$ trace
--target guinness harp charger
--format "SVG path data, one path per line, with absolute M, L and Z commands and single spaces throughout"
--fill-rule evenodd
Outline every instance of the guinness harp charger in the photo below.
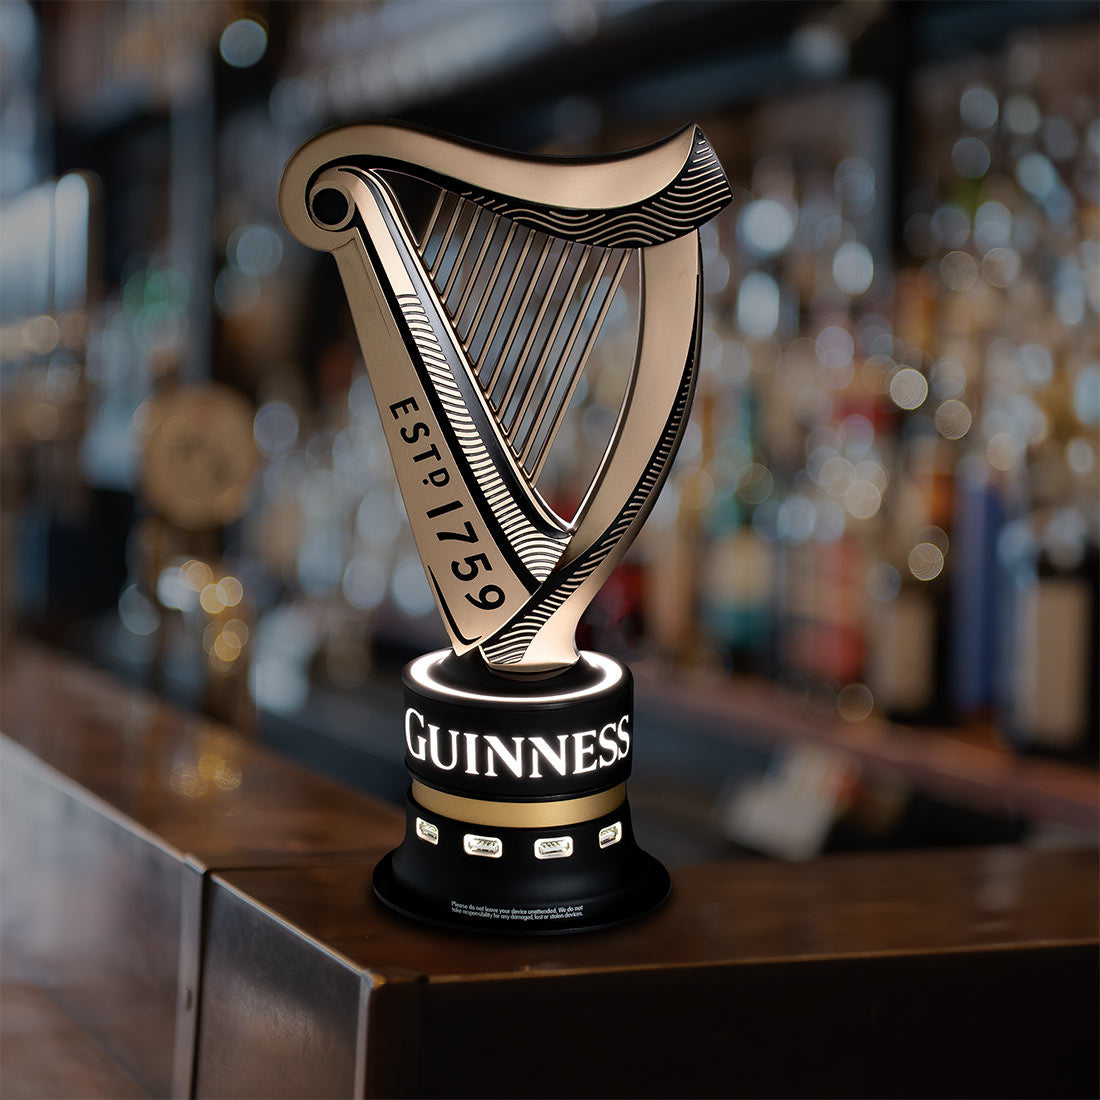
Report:
M 730 187 L 710 143 L 694 124 L 649 148 L 584 160 L 523 157 L 393 124 L 361 124 L 323 133 L 292 155 L 279 186 L 282 218 L 301 243 L 336 257 L 415 540 L 452 647 L 416 659 L 404 669 L 406 765 L 411 775 L 405 840 L 375 870 L 377 897 L 402 914 L 432 923 L 501 933 L 546 934 L 601 928 L 640 916 L 663 903 L 670 876 L 634 839 L 626 793 L 634 733 L 631 674 L 624 664 L 604 654 L 577 651 L 574 634 L 581 615 L 635 538 L 665 479 L 686 425 L 697 374 L 701 310 L 700 226 L 730 201 Z M 539 492 L 538 481 L 617 289 L 629 277 L 640 287 L 634 359 L 611 437 L 574 518 L 559 517 Z

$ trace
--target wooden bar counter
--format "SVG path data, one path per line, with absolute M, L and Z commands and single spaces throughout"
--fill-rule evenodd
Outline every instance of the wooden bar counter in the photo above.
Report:
M 74 662 L 32 647 L 5 654 L 0 690 L 0 820 L 2 827 L 0 882 L 4 979 L 41 983 L 79 1026 L 150 1095 L 190 1095 L 203 897 L 208 876 L 215 869 L 266 867 L 383 852 L 401 839 L 403 813 L 311 773 L 205 720 L 185 713 Z M 8 1094 L 7 1073 L 0 1086 Z
M 398 811 L 310 773 L 222 730 L 38 649 L 9 654 L 3 671 L 2 730 L 4 1069 L 0 1090 L 5 1097 L 50 1095 L 26 1053 L 36 1019 L 39 1043 L 56 1041 L 68 1050 L 67 1096 L 164 1095 L 224 1097 L 465 1096 L 1092 1096 L 1097 1092 L 1098 889 L 1096 852 L 1005 848 L 831 857 L 800 866 L 748 861 L 675 869 L 672 900 L 653 917 L 617 931 L 523 941 L 442 933 L 401 921 L 376 904 L 368 885 L 373 862 L 401 835 Z

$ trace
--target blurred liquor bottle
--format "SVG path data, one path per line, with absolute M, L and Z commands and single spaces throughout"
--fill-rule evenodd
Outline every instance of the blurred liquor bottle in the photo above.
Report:
M 703 511 L 699 568 L 698 619 L 705 638 L 733 672 L 769 672 L 774 616 L 775 580 L 775 551 L 756 521 L 758 507 L 770 494 L 773 477 L 763 464 L 744 460 L 752 457 L 758 398 L 748 389 L 715 395 L 708 420 L 715 422 L 713 454 L 707 468 L 709 499 Z
M 869 678 L 877 707 L 892 721 L 924 725 L 941 725 L 950 722 L 953 713 L 947 684 L 950 673 L 947 656 L 950 643 L 948 607 L 949 595 L 946 577 L 924 578 L 932 562 L 938 563 L 942 552 L 934 542 L 923 541 L 915 546 L 897 574 L 897 592 L 882 603 L 872 621 Z M 909 570 L 914 559 L 922 577 L 915 577 Z
M 1082 497 L 1088 487 L 1071 488 L 1074 479 L 1059 442 L 1051 440 L 1034 459 L 1031 481 L 1033 504 L 1029 514 L 1010 529 L 1002 541 L 1010 594 L 1008 625 L 1003 648 L 1003 726 L 1017 750 L 1081 761 L 1096 761 L 1100 734 L 1100 577 L 1095 500 Z
M 0 264 L 0 373 L 4 379 L 2 463 L 4 470 L 0 523 L 7 552 L 0 570 L 0 623 L 5 629 L 15 622 L 22 628 L 59 640 L 75 619 L 102 611 L 114 599 L 122 553 L 120 530 L 129 522 L 130 502 L 119 495 L 89 485 L 81 465 L 91 389 L 87 367 L 89 315 L 99 294 L 95 249 L 101 212 L 95 178 L 72 171 L 58 180 L 43 183 L 6 204 L 0 216 L 0 238 L 5 242 Z
M 1097 552 L 1095 539 L 1086 541 L 1078 531 L 1058 530 L 1064 526 L 1077 526 L 1073 512 L 1047 516 L 1035 559 L 1021 567 L 1013 627 L 1015 651 L 1012 667 L 1013 688 L 1008 730 L 1012 743 L 1023 752 L 1036 752 L 1079 760 L 1096 760 L 1098 722 L 1097 689 L 1100 654 L 1097 648 L 1098 619 Z
M 701 511 L 698 498 L 698 471 L 684 472 L 685 461 L 681 457 L 675 464 L 631 556 L 643 563 L 642 583 L 639 587 L 640 616 L 645 628 L 648 644 L 660 658 L 676 662 L 691 663 L 699 658 L 699 636 L 697 610 L 701 540 Z M 694 416 L 687 430 L 698 439 L 697 421 Z
M 952 662 L 952 684 L 955 709 L 961 719 L 970 716 L 991 717 L 997 700 L 997 658 L 1003 613 L 998 566 L 997 546 L 1013 506 L 1011 489 L 979 452 L 971 452 L 960 461 L 956 475 L 956 490 L 952 534 L 953 586 L 951 601 L 953 643 Z
M 705 545 L 701 576 L 700 609 L 701 625 L 712 645 L 733 672 L 769 672 L 769 653 L 774 612 L 775 565 L 773 548 L 753 527 L 750 515 L 744 523 L 716 513 L 711 516 L 709 537 Z
M 859 681 L 864 667 L 863 584 L 864 568 L 862 547 L 858 539 L 849 533 L 834 540 L 815 539 L 798 545 L 786 543 L 781 556 L 782 572 L 780 660 L 786 669 L 807 674 L 816 680 L 841 685 Z
M 895 497 L 898 502 L 885 535 L 888 563 L 875 574 L 869 673 L 876 704 L 892 721 L 920 724 L 947 724 L 954 716 L 952 692 L 951 538 L 948 532 L 953 509 L 955 474 L 950 454 L 942 441 L 921 436 L 902 442 Z

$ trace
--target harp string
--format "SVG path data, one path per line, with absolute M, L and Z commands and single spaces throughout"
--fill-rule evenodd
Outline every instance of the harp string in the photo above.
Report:
M 483 208 L 477 207 L 473 213 L 468 226 L 462 238 L 461 244 L 442 292 L 445 301 L 450 301 L 455 284 L 461 272 L 462 266 L 470 246 L 475 237 L 484 212 Z M 456 308 L 453 315 L 457 316 L 458 311 Z
M 453 220 L 450 233 L 436 261 L 437 267 L 431 276 L 441 294 L 453 272 L 457 270 L 458 257 L 467 245 L 473 222 L 477 211 L 470 209 L 470 205 L 460 202 L 457 207 L 457 215 Z
M 520 468 L 533 485 L 542 472 L 634 250 L 573 243 L 520 225 L 511 219 L 441 188 L 417 247 L 477 381 Z
M 571 369 L 569 380 L 547 433 L 532 459 L 529 475 L 532 482 L 537 481 L 540 475 L 575 394 L 576 390 L 618 289 L 630 259 L 630 252 L 623 250 L 601 298 L 595 318 L 591 325 L 578 359 Z
M 520 404 L 513 416 L 509 430 L 509 438 L 518 454 L 523 446 L 530 428 L 529 416 L 537 415 L 534 399 L 538 393 L 540 407 L 553 391 L 544 381 L 543 376 L 549 366 L 551 355 L 560 330 L 581 280 L 591 250 L 587 249 L 578 259 L 570 248 L 562 257 L 571 257 L 575 266 L 573 275 L 562 298 L 555 297 L 554 301 L 557 306 L 546 334 L 542 339 L 541 350 L 532 367 L 526 370 L 527 381 Z
M 511 441 L 521 411 L 525 409 L 532 396 L 534 378 L 524 368 L 536 343 L 540 327 L 552 303 L 571 251 L 570 246 L 566 245 L 561 250 L 550 277 L 549 284 L 541 294 L 536 314 L 528 330 L 528 335 L 520 351 L 507 388 L 498 408 L 502 423 Z M 518 383 L 522 380 L 525 384 L 519 395 L 519 405 L 511 409 L 511 402 L 519 390 Z
M 461 332 L 461 320 L 472 293 L 480 278 L 484 264 L 492 242 L 501 220 L 499 216 L 494 214 L 491 218 L 491 222 L 483 238 L 483 242 L 477 255 L 471 275 L 466 281 L 466 287 L 454 312 L 454 317 L 457 327 Z
M 529 319 L 526 308 L 534 295 L 535 289 L 555 242 L 552 238 L 543 237 L 542 246 L 535 264 L 534 271 L 528 276 L 526 288 L 516 309 L 503 344 L 497 354 L 496 362 L 486 390 L 496 410 L 506 404 L 518 383 L 518 377 L 507 376 L 505 393 L 499 401 L 493 402 L 492 396 L 509 360 L 510 352 L 519 333 Z M 490 342 L 486 346 L 487 352 L 494 345 Z
M 448 222 L 437 244 L 436 255 L 429 268 L 429 274 L 434 281 L 437 277 L 440 267 L 444 259 L 457 222 L 461 212 L 461 204 L 456 200 L 453 205 L 453 209 Z
M 556 366 L 544 392 L 553 398 L 557 394 L 563 378 L 569 373 L 566 389 L 571 398 L 573 380 L 583 368 L 583 360 L 571 365 L 572 352 L 590 309 L 600 287 L 602 278 L 611 258 L 608 252 L 604 251 L 579 307 L 567 336 Z M 546 446 L 535 448 L 542 427 L 555 404 L 550 401 L 542 401 L 520 453 L 520 460 L 526 469 L 529 461 L 537 461 Z M 568 407 L 568 399 L 564 398 L 555 402 L 558 408 Z M 556 417 L 551 417 L 551 426 Z
M 422 238 L 418 243 L 423 258 L 425 248 L 435 228 L 444 204 L 446 196 L 446 192 L 440 189 L 438 194 L 430 217 Z
M 465 327 L 460 329 L 464 347 L 470 351 L 486 310 L 498 291 L 498 282 L 504 268 L 504 260 L 520 227 L 514 222 L 510 221 L 504 241 L 497 252 L 476 306 L 473 316 Z M 518 271 L 527 255 L 533 236 L 530 232 L 525 232 L 522 241 L 521 253 L 518 265 L 512 275 L 513 279 L 518 277 Z

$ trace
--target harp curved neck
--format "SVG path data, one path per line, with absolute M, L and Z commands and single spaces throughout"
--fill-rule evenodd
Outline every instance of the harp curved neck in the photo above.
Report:
M 562 238 L 606 246 L 647 247 L 683 235 L 704 223 L 730 201 L 732 193 L 714 151 L 700 128 L 693 123 L 651 146 L 609 156 L 571 159 L 523 156 L 439 136 L 409 125 L 368 123 L 321 134 L 300 147 L 288 162 L 280 183 L 280 210 L 287 225 L 302 242 L 318 248 L 313 213 L 301 209 L 301 195 L 310 193 L 318 174 L 333 163 L 406 171 L 462 194 L 473 201 Z

